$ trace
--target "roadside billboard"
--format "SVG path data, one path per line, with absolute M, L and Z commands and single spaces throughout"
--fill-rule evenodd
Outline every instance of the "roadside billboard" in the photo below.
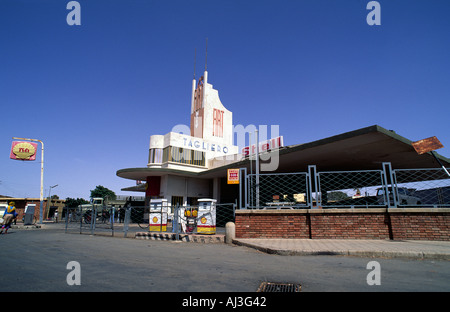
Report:
M 13 141 L 12 144 L 10 153 L 10 157 L 11 159 L 27 161 L 32 161 L 36 159 L 37 145 L 37 143 L 26 142 L 22 141 Z

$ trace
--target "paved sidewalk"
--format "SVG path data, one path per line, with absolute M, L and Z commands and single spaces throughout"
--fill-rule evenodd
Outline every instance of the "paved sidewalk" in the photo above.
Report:
M 450 241 L 400 241 L 378 240 L 324 239 L 236 239 L 232 241 L 236 244 L 253 248 L 270 254 L 289 255 L 338 255 L 368 257 L 405 258 L 423 259 L 450 260 Z

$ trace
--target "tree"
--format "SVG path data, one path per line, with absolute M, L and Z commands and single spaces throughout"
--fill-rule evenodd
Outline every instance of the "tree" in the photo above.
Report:
M 350 197 L 347 194 L 341 191 L 333 191 L 328 194 L 328 200 L 331 201 L 336 201 L 348 199 Z
M 99 185 L 93 190 L 91 190 L 91 194 L 90 197 L 92 198 L 96 197 L 100 197 L 104 199 L 105 200 L 115 200 L 116 198 L 116 194 L 111 190 L 100 185 Z
M 79 206 L 80 205 L 84 204 L 88 204 L 90 202 L 86 200 L 81 198 L 75 198 L 77 199 L 71 198 L 66 198 L 65 205 L 70 208 L 75 208 Z

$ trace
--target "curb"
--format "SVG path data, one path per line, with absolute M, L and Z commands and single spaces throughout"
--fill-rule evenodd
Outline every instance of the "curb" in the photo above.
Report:
M 37 224 L 32 224 L 30 225 L 11 225 L 11 229 L 38 229 L 42 228 L 42 226 Z
M 179 234 L 179 241 L 185 242 L 204 243 L 225 243 L 225 235 L 209 235 L 187 234 Z M 148 232 L 136 232 L 135 237 L 137 239 L 157 240 L 166 241 L 176 241 L 176 233 L 170 233 Z
M 249 243 L 242 242 L 238 240 L 233 240 L 233 244 L 246 247 L 252 248 L 265 253 L 286 256 L 310 256 L 325 255 L 348 256 L 376 258 L 402 258 L 409 259 L 432 260 L 450 260 L 450 254 L 437 253 L 431 252 L 403 251 L 371 251 L 349 250 L 324 250 L 318 251 L 296 250 L 277 249 L 254 245 Z

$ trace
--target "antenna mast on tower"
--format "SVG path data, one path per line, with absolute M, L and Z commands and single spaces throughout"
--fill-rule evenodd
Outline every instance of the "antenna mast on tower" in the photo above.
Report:
M 195 79 L 195 75 L 196 65 L 196 49 L 195 47 L 194 58 L 194 70 L 193 79 Z
M 205 61 L 205 71 L 207 71 L 207 52 L 208 38 L 206 38 L 206 46 Z

